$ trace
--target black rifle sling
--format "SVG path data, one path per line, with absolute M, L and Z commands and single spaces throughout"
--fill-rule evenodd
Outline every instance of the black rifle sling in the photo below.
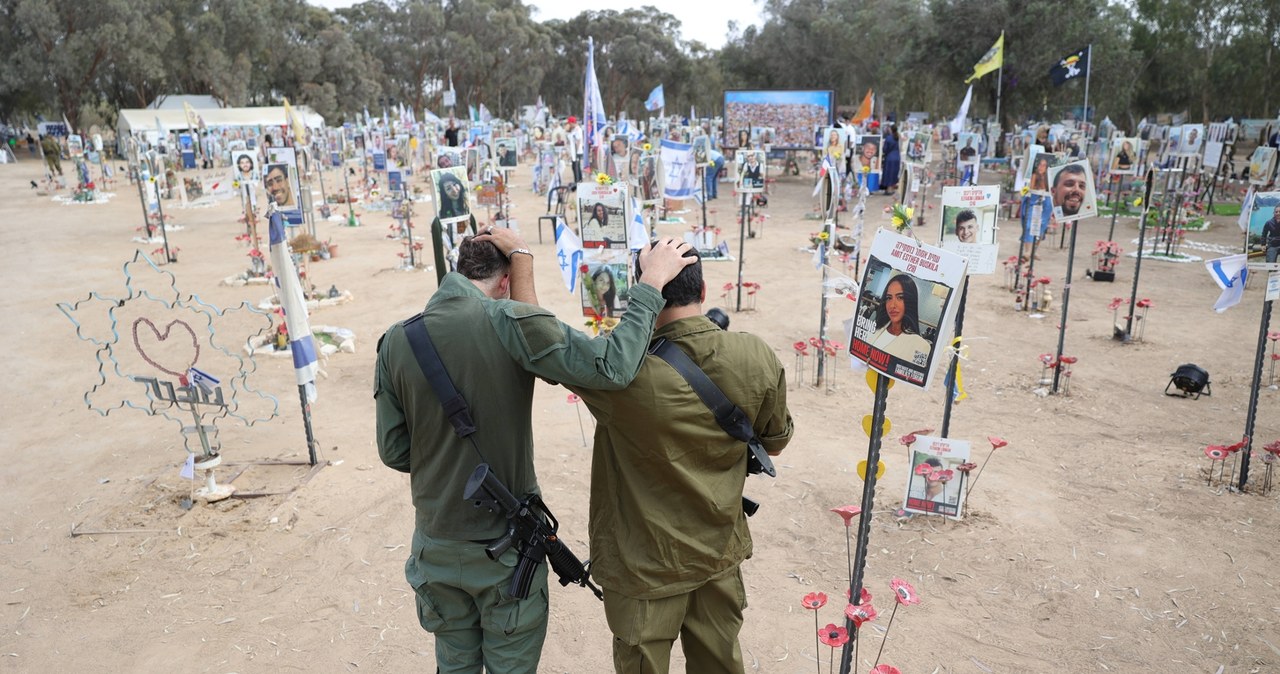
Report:
M 754 441 L 758 442 L 756 434 L 745 412 L 729 400 L 718 386 L 680 349 L 664 338 L 659 338 L 649 347 L 649 353 L 660 357 L 675 369 L 687 382 L 713 414 L 719 426 L 733 438 L 750 443 Z
M 476 428 L 472 420 L 468 404 L 452 382 L 436 349 L 427 331 L 423 314 L 418 314 L 404 323 L 404 331 L 417 361 L 441 403 L 450 422 L 459 437 L 466 438 L 476 432 Z

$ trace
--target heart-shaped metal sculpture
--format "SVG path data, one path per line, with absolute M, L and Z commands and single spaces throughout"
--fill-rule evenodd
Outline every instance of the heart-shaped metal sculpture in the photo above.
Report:
M 135 320 L 132 327 L 132 337 L 135 347 L 140 355 L 148 364 L 165 373 L 181 378 L 185 376 L 186 372 L 198 362 L 200 351 L 200 346 L 195 332 L 186 322 L 176 319 L 169 322 L 164 328 L 163 334 L 150 319 L 143 317 Z M 144 323 L 151 331 L 157 343 L 165 342 L 171 337 L 174 326 L 179 326 L 189 337 L 193 352 L 188 362 L 177 371 L 168 368 L 160 364 L 147 353 L 139 339 L 139 327 Z

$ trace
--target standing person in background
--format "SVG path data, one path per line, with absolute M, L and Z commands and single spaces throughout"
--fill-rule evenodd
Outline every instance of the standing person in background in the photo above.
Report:
M 459 143 L 458 133 L 459 133 L 455 119 L 451 117 L 449 120 L 448 125 L 444 133 L 445 140 L 448 147 L 457 147 Z
M 42 137 L 41 146 L 50 175 L 55 172 L 59 177 L 63 176 L 63 172 L 61 164 L 61 146 L 57 138 L 51 135 L 46 135 Z
M 577 126 L 577 117 L 571 116 L 567 119 L 566 138 L 566 146 L 571 160 L 575 186 L 583 180 L 582 159 L 584 139 L 582 130 Z
M 899 147 L 899 136 L 895 124 L 889 124 L 883 138 L 883 167 L 881 179 L 881 186 L 885 194 L 889 194 L 894 191 L 898 183 L 901 164 L 901 159 Z

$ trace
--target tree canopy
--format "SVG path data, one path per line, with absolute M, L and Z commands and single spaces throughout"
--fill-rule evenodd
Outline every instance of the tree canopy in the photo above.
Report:
M 964 79 L 1003 30 L 1005 37 L 1004 70 L 975 82 L 974 114 L 992 113 L 1000 77 L 1003 119 L 1057 118 L 1083 104 L 1082 81 L 1054 88 L 1047 71 L 1060 57 L 1091 44 L 1090 107 L 1130 128 L 1138 117 L 1161 112 L 1186 112 L 1191 120 L 1274 116 L 1280 103 L 1280 2 L 1267 0 L 763 0 L 764 24 L 734 32 L 719 50 L 680 37 L 681 21 L 654 8 L 585 11 L 570 20 L 537 22 L 523 0 L 369 0 L 344 9 L 329 10 L 290 0 L 0 0 L 0 27 L 9 38 L 0 45 L 0 119 L 65 114 L 73 123 L 106 121 L 116 108 L 141 107 L 169 93 L 209 94 L 229 105 L 272 105 L 287 97 L 337 122 L 361 110 L 397 104 L 444 113 L 441 96 L 451 78 L 461 106 L 484 104 L 497 114 L 509 116 L 541 95 L 558 115 L 580 110 L 588 36 L 594 39 L 596 68 L 607 113 L 643 117 L 643 101 L 652 87 L 663 83 L 669 110 L 718 114 L 724 88 L 834 88 L 841 105 L 855 106 L 868 88 L 875 90 L 885 112 L 952 114 L 965 90 Z

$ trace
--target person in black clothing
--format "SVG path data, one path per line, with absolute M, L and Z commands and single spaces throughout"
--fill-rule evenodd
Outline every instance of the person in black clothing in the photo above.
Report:
M 450 147 L 458 147 L 458 131 L 455 120 L 451 118 L 449 121 L 448 126 L 444 133 L 446 145 Z
M 1264 224 L 1261 234 L 1262 242 L 1265 249 L 1265 259 L 1268 264 L 1273 264 L 1280 260 L 1280 205 L 1273 210 L 1273 217 Z

